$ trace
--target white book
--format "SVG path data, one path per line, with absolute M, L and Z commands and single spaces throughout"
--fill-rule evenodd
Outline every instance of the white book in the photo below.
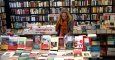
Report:
M 32 50 L 31 53 L 39 53 L 39 50 Z
M 19 1 L 19 7 L 21 7 L 21 3 Z
M 52 37 L 51 39 L 50 50 L 58 50 L 58 44 L 59 38 L 57 37 Z
M 18 5 L 15 3 L 12 5 L 15 7 Z
M 27 0 L 26 4 L 27 6 L 25 7 L 29 7 L 29 2 Z
M 64 57 L 55 57 L 54 60 L 64 60 Z
M 84 60 L 83 57 L 74 57 L 74 60 Z

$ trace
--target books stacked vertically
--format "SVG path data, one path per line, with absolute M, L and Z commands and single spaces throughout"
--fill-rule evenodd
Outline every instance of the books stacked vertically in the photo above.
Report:
M 75 6 L 88 6 L 90 2 L 89 0 L 84 0 L 82 1 L 73 1 L 75 2 Z

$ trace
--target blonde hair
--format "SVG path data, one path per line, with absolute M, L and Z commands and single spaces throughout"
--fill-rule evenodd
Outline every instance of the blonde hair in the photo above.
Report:
M 67 9 L 62 9 L 59 15 L 59 19 L 57 20 L 62 20 L 62 13 L 66 13 L 67 14 L 67 18 L 69 22 L 70 21 L 73 20 L 71 15 Z

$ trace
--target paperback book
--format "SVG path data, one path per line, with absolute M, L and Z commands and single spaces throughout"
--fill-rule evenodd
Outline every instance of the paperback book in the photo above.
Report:
M 58 49 L 64 50 L 65 48 L 65 42 L 63 37 L 61 38 L 59 37 Z
M 43 35 L 41 38 L 41 49 L 50 49 L 50 45 L 51 37 L 50 35 Z
M 41 40 L 40 36 L 35 36 L 35 39 L 33 44 L 33 48 L 36 49 L 40 49 L 40 46 Z
M 18 49 L 25 49 L 26 43 L 26 37 L 20 37 L 16 38 L 18 39 Z
M 50 43 L 51 47 L 50 45 L 50 50 L 58 50 L 58 44 L 59 38 L 57 37 L 51 37 L 51 45 Z

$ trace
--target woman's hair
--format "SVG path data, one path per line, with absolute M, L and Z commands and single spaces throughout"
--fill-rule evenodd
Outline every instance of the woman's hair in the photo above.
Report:
M 62 13 L 66 13 L 67 15 L 68 21 L 74 20 L 72 18 L 72 17 L 67 9 L 62 9 L 59 15 L 59 20 L 63 19 L 62 18 Z

